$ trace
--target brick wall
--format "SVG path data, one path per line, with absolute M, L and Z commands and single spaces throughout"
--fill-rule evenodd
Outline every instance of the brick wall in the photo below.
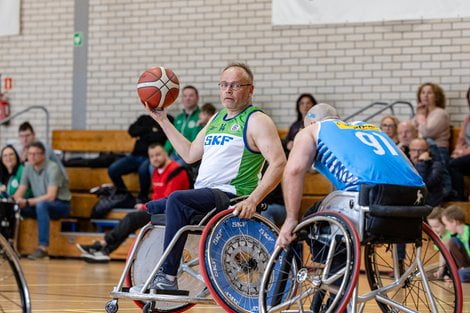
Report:
M 336 105 L 343 117 L 372 102 L 403 100 L 415 103 L 415 92 L 420 83 L 427 81 L 439 83 L 444 89 L 448 98 L 448 110 L 454 125 L 458 125 L 468 111 L 464 96 L 470 84 L 470 18 L 462 19 L 305 26 L 275 27 L 271 25 L 271 0 L 236 0 L 228 2 L 219 0 L 135 0 L 92 0 L 90 4 L 88 69 L 87 124 L 90 129 L 105 129 L 126 128 L 142 111 L 135 92 L 135 84 L 140 73 L 148 67 L 162 65 L 173 69 L 178 75 L 182 84 L 192 84 L 199 88 L 202 102 L 218 103 L 217 85 L 219 72 L 229 62 L 235 60 L 249 62 L 255 74 L 255 102 L 269 112 L 279 127 L 288 127 L 295 117 L 294 107 L 297 96 L 303 92 L 312 92 L 318 100 Z M 14 77 L 14 88 L 10 95 L 14 112 L 38 104 L 46 105 L 51 112 L 51 128 L 71 128 L 73 49 L 73 0 L 48 1 L 44 0 L 23 0 L 21 11 L 21 36 L 0 37 L 0 73 Z M 18 121 L 7 127 L 0 127 L 0 143 L 15 135 Z M 25 118 L 33 121 L 42 137 L 44 120 L 41 113 L 30 113 Z M 397 112 L 403 119 L 409 112 L 403 105 Z

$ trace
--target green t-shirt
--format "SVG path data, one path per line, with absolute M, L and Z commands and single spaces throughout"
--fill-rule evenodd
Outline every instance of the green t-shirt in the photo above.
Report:
M 13 196 L 17 190 L 20 184 L 21 179 L 24 168 L 24 164 L 20 164 L 17 169 L 16 173 L 10 177 L 7 183 L 6 188 L 6 193 L 5 197 L 3 197 L 0 193 L 0 198 L 4 198 L 8 198 Z M 24 197 L 25 198 L 30 198 L 32 194 L 30 189 L 28 189 Z
M 20 184 L 31 188 L 34 197 L 45 195 L 49 186 L 54 186 L 58 187 L 57 200 L 70 201 L 71 197 L 71 194 L 68 187 L 68 182 L 59 167 L 55 162 L 46 159 L 46 160 L 42 167 L 37 172 L 31 164 L 26 164 L 21 180 Z
M 188 116 L 184 111 L 176 116 L 173 123 L 176 129 L 187 139 L 191 142 L 194 140 L 199 132 L 203 127 L 203 126 L 196 125 L 199 119 L 200 108 L 198 107 Z M 175 150 L 168 139 L 165 144 L 165 149 L 170 156 Z
M 470 255 L 470 225 L 465 225 L 464 228 L 463 234 L 458 233 L 454 235 L 454 236 L 462 242 L 466 250 L 468 255 Z

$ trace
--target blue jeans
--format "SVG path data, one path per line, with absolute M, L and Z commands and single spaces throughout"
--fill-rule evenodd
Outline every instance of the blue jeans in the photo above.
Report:
M 29 206 L 21 209 L 21 216 L 28 217 L 37 219 L 38 229 L 38 237 L 39 245 L 44 246 L 49 246 L 49 233 L 50 219 L 57 219 L 61 218 L 66 217 L 70 214 L 70 201 L 55 200 L 53 201 L 42 201 L 36 204 L 36 206 Z
M 138 172 L 140 186 L 139 191 L 138 198 L 144 200 L 148 199 L 149 190 L 151 183 L 151 177 L 149 169 L 150 164 L 149 157 L 132 155 L 128 155 L 116 161 L 109 166 L 108 170 L 108 174 L 114 185 L 117 189 L 122 190 L 128 190 L 124 183 L 122 176 L 134 172 Z
M 160 214 L 166 211 L 166 223 L 164 243 L 164 250 L 165 250 L 180 228 L 190 224 L 191 219 L 194 215 L 205 214 L 214 208 L 216 204 L 214 195 L 209 188 L 201 188 L 203 189 L 181 190 L 175 191 L 168 197 L 147 203 L 147 209 L 150 214 Z M 176 276 L 179 266 L 187 236 L 185 233 L 178 241 L 163 264 L 162 269 L 165 274 Z M 230 199 L 235 196 L 227 193 Z

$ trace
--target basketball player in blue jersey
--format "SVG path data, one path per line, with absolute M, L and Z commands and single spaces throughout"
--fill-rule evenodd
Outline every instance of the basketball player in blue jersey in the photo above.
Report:
M 224 108 L 214 116 L 199 133 L 193 142 L 188 141 L 173 125 L 168 119 L 165 110 L 152 112 L 147 108 L 150 115 L 158 122 L 179 155 L 189 164 L 201 160 L 201 163 L 194 190 L 176 191 L 167 198 L 156 201 L 151 207 L 157 210 L 148 213 L 154 214 L 166 212 L 166 223 L 164 243 L 164 249 L 166 249 L 178 230 L 189 223 L 194 215 L 207 213 L 219 203 L 218 199 L 223 198 L 228 206 L 228 199 L 238 196 L 248 196 L 245 200 L 235 204 L 235 213 L 242 218 L 251 218 L 256 212 L 256 208 L 269 192 L 273 190 L 280 181 L 286 161 L 285 155 L 274 123 L 271 118 L 251 104 L 254 87 L 252 71 L 244 64 L 229 64 L 221 73 L 219 84 L 220 99 Z M 185 243 L 184 239 L 179 241 L 170 254 L 149 288 L 170 290 L 178 289 L 176 276 Z M 260 181 L 259 174 L 265 160 L 269 165 Z
M 387 184 L 405 186 L 424 186 L 422 179 L 401 151 L 386 134 L 374 125 L 363 122 L 347 123 L 340 120 L 335 109 L 330 105 L 322 103 L 314 106 L 307 114 L 305 121 L 306 127 L 297 134 L 283 176 L 283 185 L 287 215 L 276 244 L 284 248 L 296 237 L 292 232 L 298 223 L 305 173 L 313 164 L 317 170 L 331 181 L 337 190 L 358 191 L 361 184 L 373 185 L 378 184 Z

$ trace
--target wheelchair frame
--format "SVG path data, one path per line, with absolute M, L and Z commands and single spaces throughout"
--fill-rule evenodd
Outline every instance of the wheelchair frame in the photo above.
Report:
M 381 307 L 383 312 L 397 312 L 397 310 L 410 313 L 416 311 L 388 297 L 388 293 L 399 292 L 401 288 L 406 288 L 412 282 L 412 278 L 417 279 L 423 285 L 424 293 L 430 307 L 430 312 L 436 313 L 441 312 L 441 303 L 437 304 L 422 260 L 422 238 L 412 247 L 417 249 L 409 266 L 403 273 L 399 272 L 397 253 L 397 245 L 393 243 L 392 252 L 393 275 L 392 282 L 382 286 L 378 286 L 362 295 L 358 295 L 358 282 L 354 283 L 352 295 L 348 292 L 342 296 L 348 297 L 347 302 L 337 308 L 329 309 L 325 308 L 325 312 L 341 312 L 348 307 L 348 312 L 363 312 L 366 302 L 376 300 L 379 305 L 388 306 L 387 310 Z M 327 220 L 321 216 L 335 215 L 339 214 L 347 221 L 351 221 L 355 232 L 362 246 L 365 236 L 365 215 L 371 211 L 369 207 L 359 205 L 359 192 L 334 191 L 324 199 L 317 213 L 307 217 L 295 228 L 294 233 L 298 234 L 301 229 L 310 222 L 314 223 L 314 219 Z M 456 266 L 447 250 L 437 236 L 427 225 L 423 225 L 423 231 L 437 247 L 442 254 L 453 278 L 455 307 L 453 312 L 461 312 L 463 300 L 461 286 Z M 272 270 L 268 267 L 263 276 L 259 301 L 261 312 L 272 312 L 267 306 L 267 297 L 264 292 L 268 288 Z M 277 262 L 276 258 L 282 248 L 278 247 L 270 260 L 270 264 Z M 332 260 L 328 258 L 324 265 L 324 269 L 328 269 Z M 282 310 L 284 306 L 280 304 L 274 306 L 273 311 Z M 375 247 L 373 243 L 368 249 Z M 312 273 L 312 283 L 315 280 Z M 291 305 L 294 301 L 289 305 L 286 300 L 286 306 Z M 319 287 L 321 282 L 316 282 Z M 366 263 L 371 261 L 366 259 Z
M 221 226 L 220 221 L 225 219 L 229 221 L 233 218 L 239 219 L 238 217 L 230 216 L 226 218 L 227 214 L 231 214 L 230 210 L 220 211 L 214 208 L 204 216 L 204 218 L 196 225 L 187 225 L 178 230 L 178 231 L 165 250 L 151 272 L 146 278 L 145 282 L 139 293 L 134 293 L 128 292 L 124 286 L 126 279 L 129 275 L 138 252 L 139 246 L 142 242 L 145 235 L 160 225 L 148 224 L 140 231 L 130 252 L 124 269 L 121 275 L 117 285 L 110 294 L 114 298 L 105 305 L 106 312 L 111 313 L 117 312 L 118 308 L 118 299 L 123 298 L 131 299 L 135 301 L 147 302 L 143 307 L 143 312 L 152 312 L 158 309 L 153 307 L 157 302 L 174 303 L 182 303 L 181 307 L 162 310 L 166 312 L 175 311 L 181 312 L 198 303 L 209 304 L 218 304 L 224 307 L 224 309 L 230 312 L 240 310 L 229 306 L 231 305 L 237 307 L 236 303 L 229 304 L 224 302 L 219 286 L 213 286 L 210 276 L 212 272 L 212 267 L 207 269 L 208 264 L 201 264 L 201 251 L 204 251 L 204 246 L 211 240 L 213 232 Z M 182 295 L 175 295 L 167 293 L 155 293 L 151 289 L 149 293 L 145 293 L 149 288 L 151 282 L 178 241 L 185 233 L 201 235 L 199 242 L 198 257 L 194 257 L 188 263 L 183 259 L 178 271 L 178 277 L 181 272 L 189 274 L 195 279 L 202 282 L 205 288 L 196 291 L 196 296 Z M 274 232 L 270 242 L 273 248 L 278 232 L 277 227 L 263 216 L 258 215 L 257 220 Z M 254 299 L 256 307 L 258 304 L 257 293 Z M 223 267 L 217 270 L 225 272 L 226 269 Z M 199 265 L 199 271 L 192 268 Z M 231 201 L 238 201 L 242 198 L 236 198 Z M 244 235 L 243 232 L 231 235 Z M 213 298 L 207 297 L 210 293 Z M 235 222 L 241 224 L 246 222 Z M 268 254 L 266 261 L 270 258 Z M 261 238 L 256 239 L 262 242 Z

